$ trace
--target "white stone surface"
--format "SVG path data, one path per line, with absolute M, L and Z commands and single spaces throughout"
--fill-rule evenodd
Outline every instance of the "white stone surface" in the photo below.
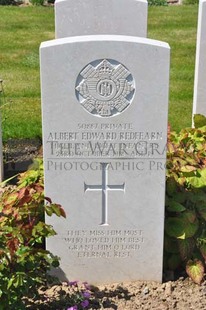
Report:
M 124 36 L 87 36 L 68 38 L 45 42 L 41 45 L 41 80 L 43 115 L 43 134 L 45 177 L 45 194 L 63 206 L 67 214 L 67 219 L 55 218 L 47 218 L 47 222 L 53 225 L 58 235 L 47 240 L 47 249 L 61 257 L 61 264 L 57 274 L 62 279 L 89 281 L 94 284 L 138 280 L 147 280 L 162 281 L 163 241 L 165 188 L 165 150 L 167 131 L 169 68 L 170 49 L 167 43 L 147 39 Z
M 195 75 L 194 90 L 193 111 L 193 115 L 196 114 L 201 114 L 206 116 L 206 0 L 200 0 L 199 5 L 198 23 L 197 36 L 196 56 Z
M 147 35 L 147 0 L 57 0 L 55 3 L 55 22 L 56 38 L 60 38 L 72 36 L 104 34 L 109 35 L 124 35 L 146 37 Z

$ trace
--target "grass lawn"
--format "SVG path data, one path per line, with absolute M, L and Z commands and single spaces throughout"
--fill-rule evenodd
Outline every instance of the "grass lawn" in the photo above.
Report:
M 52 7 L 10 7 L 0 6 L 0 79 L 3 79 L 3 83 L 5 98 L 0 93 L 0 98 L 2 117 L 3 138 L 5 142 L 9 138 L 23 138 L 41 137 L 41 118 L 40 95 L 39 60 L 38 52 L 40 43 L 54 38 L 54 12 Z M 169 43 L 171 47 L 170 102 L 169 117 L 169 121 L 174 131 L 191 125 L 194 73 L 197 20 L 198 7 L 195 5 L 186 6 L 150 7 L 148 17 L 148 37 L 153 39 L 165 41 Z
M 178 131 L 183 128 L 191 126 L 192 118 L 193 91 L 194 85 L 194 75 L 195 63 L 196 43 L 197 25 L 198 5 L 184 6 L 153 7 L 149 9 L 148 24 L 148 37 L 151 38 L 168 42 L 171 48 L 170 88 L 169 113 L 169 122 L 173 129 Z
M 53 8 L 49 7 L 8 7 L 0 6 L 0 33 L 1 37 L 0 42 L 0 77 L 3 81 L 5 100 L 1 97 L 2 111 L 2 117 L 3 139 L 6 140 L 12 137 L 28 137 L 26 138 L 41 136 L 41 117 L 40 94 L 39 56 L 39 46 L 42 41 L 50 40 L 54 38 L 54 15 Z

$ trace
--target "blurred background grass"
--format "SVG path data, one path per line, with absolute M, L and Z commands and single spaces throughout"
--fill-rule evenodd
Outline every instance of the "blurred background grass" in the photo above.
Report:
M 53 7 L 32 6 L 28 7 L 0 6 L 0 77 L 3 81 L 3 86 L 4 92 L 0 94 L 1 111 L 2 117 L 3 140 L 5 141 L 9 138 L 30 138 L 41 137 L 41 114 L 40 91 L 39 60 L 39 46 L 42 41 L 46 41 L 54 38 L 54 11 Z M 195 54 L 196 46 L 197 16 L 198 9 L 197 5 L 182 5 L 180 6 L 171 6 L 149 7 L 148 22 L 148 38 L 165 41 L 169 43 L 171 50 L 170 93 L 169 122 L 173 130 L 178 130 L 191 125 L 194 75 Z

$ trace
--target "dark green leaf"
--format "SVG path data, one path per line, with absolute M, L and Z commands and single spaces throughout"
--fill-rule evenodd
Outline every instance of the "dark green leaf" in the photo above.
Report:
M 180 203 L 173 200 L 170 200 L 168 204 L 167 210 L 171 212 L 182 212 L 186 210 L 186 208 L 181 204 Z
M 165 224 L 165 230 L 168 235 L 179 239 L 183 239 L 193 237 L 198 229 L 199 225 L 198 221 L 197 220 L 193 223 L 190 223 L 186 216 L 181 213 L 181 216 L 177 217 L 170 217 L 166 219 Z
M 195 242 L 193 238 L 189 238 L 185 239 L 178 239 L 178 245 L 181 258 L 183 261 L 188 259 L 191 258 L 195 245 Z
M 185 232 L 185 227 L 183 219 L 177 218 L 168 217 L 165 222 L 165 230 L 167 234 L 171 237 L 179 238 L 183 236 Z
M 167 179 L 167 184 L 166 189 L 169 196 L 172 196 L 175 191 L 176 193 L 177 188 L 177 184 L 174 178 L 172 177 Z
M 194 223 L 196 219 L 196 212 L 193 210 L 187 210 L 187 211 L 181 214 L 181 218 L 184 219 L 185 219 L 186 223 L 188 220 L 190 223 Z
M 181 264 L 181 259 L 179 255 L 180 254 L 172 254 L 169 258 L 167 262 L 168 266 L 169 269 L 172 270 L 176 270 Z
M 205 202 L 201 202 L 197 203 L 196 207 L 198 211 L 198 212 L 205 221 L 206 221 L 206 200 Z
M 178 253 L 179 251 L 178 247 L 177 240 L 170 237 L 168 237 L 165 233 L 164 240 L 164 248 L 166 252 L 171 253 Z

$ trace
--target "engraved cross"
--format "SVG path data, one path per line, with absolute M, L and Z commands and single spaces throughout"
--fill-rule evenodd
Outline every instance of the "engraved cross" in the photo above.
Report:
M 108 173 L 107 166 L 108 168 L 108 163 L 99 163 L 101 164 L 102 172 L 102 184 L 100 185 L 88 185 L 84 183 L 84 191 L 101 191 L 102 193 L 102 223 L 99 225 L 104 226 L 108 226 L 108 191 L 125 191 L 125 183 L 124 183 L 120 185 L 109 185 L 108 182 Z

